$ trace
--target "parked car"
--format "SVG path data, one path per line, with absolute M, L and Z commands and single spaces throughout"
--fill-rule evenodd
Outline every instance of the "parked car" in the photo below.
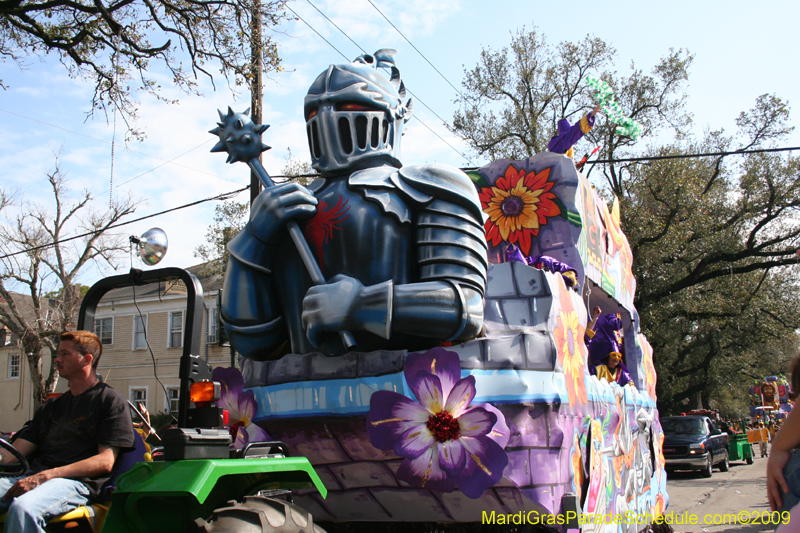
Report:
M 723 431 L 708 416 L 691 415 L 661 418 L 661 423 L 665 436 L 663 448 L 667 471 L 682 470 L 695 470 L 700 472 L 703 477 L 711 477 L 714 466 L 718 466 L 721 471 L 726 472 L 729 468 L 728 435 Z

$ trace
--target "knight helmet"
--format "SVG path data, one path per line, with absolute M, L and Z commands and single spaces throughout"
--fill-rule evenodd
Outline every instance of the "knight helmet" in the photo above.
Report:
M 367 158 L 380 158 L 389 164 L 400 167 L 400 142 L 403 124 L 410 119 L 413 107 L 411 99 L 406 100 L 406 90 L 394 61 L 395 50 L 382 49 L 373 54 L 363 54 L 352 63 L 332 65 L 318 76 L 309 89 L 304 105 L 308 141 L 312 160 L 312 168 L 323 173 L 335 172 L 353 167 Z M 390 68 L 391 76 L 388 80 L 378 68 Z

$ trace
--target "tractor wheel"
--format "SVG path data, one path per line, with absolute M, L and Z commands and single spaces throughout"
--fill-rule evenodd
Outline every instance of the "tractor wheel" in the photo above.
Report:
M 198 518 L 195 522 L 198 532 L 214 533 L 326 533 L 323 529 L 313 523 L 313 518 L 309 512 L 293 504 L 283 500 L 258 496 L 247 496 L 242 503 L 230 502 L 230 506 L 216 509 L 209 521 Z

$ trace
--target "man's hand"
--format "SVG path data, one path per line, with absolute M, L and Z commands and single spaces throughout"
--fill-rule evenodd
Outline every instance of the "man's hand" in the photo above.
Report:
M 5 500 L 9 500 L 22 495 L 29 491 L 34 489 L 50 479 L 49 472 L 51 471 L 44 471 L 18 480 L 6 493 L 2 499 Z
M 774 445 L 768 460 L 766 472 L 767 474 L 767 494 L 770 507 L 772 511 L 778 510 L 783 504 L 783 495 L 789 493 L 789 487 L 783 475 L 783 470 L 791 456 L 791 452 L 780 450 L 775 450 Z

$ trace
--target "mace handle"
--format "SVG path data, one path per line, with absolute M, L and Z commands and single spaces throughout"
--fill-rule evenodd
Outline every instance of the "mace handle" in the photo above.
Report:
M 294 220 L 291 220 L 286 223 L 286 227 L 308 272 L 314 286 L 327 284 L 327 280 L 324 277 L 318 265 L 300 228 Z M 274 183 L 261 163 L 259 159 L 255 158 L 247 161 L 248 164 L 261 181 L 265 188 L 274 187 Z M 344 330 L 338 332 L 345 349 L 349 350 L 355 346 L 356 342 L 351 332 Z

